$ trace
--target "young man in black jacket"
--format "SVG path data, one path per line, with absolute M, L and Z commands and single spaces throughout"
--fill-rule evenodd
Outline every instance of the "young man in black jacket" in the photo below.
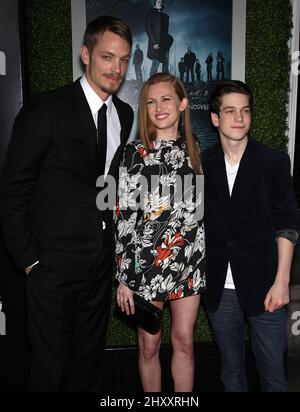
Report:
M 244 317 L 248 318 L 253 349 L 260 378 L 262 391 L 287 391 L 284 369 L 284 354 L 287 346 L 286 335 L 287 314 L 285 306 L 289 301 L 289 281 L 294 245 L 297 241 L 297 206 L 292 187 L 289 157 L 249 138 L 249 130 L 251 125 L 252 95 L 250 88 L 240 81 L 226 81 L 217 85 L 210 99 L 212 124 L 219 130 L 220 143 L 204 152 L 203 159 L 205 178 L 205 223 L 207 247 L 207 289 L 206 304 L 214 335 L 219 347 L 222 363 L 221 378 L 226 391 L 248 391 L 245 366 Z

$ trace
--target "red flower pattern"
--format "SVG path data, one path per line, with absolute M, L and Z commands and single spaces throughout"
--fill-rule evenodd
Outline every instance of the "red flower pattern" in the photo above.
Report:
M 178 290 L 177 292 L 169 294 L 168 296 L 168 300 L 180 299 L 182 297 L 183 293 L 183 289 Z
M 174 237 L 170 239 L 169 235 L 167 235 L 167 239 L 163 242 L 162 246 L 157 246 L 156 250 L 158 254 L 156 258 L 155 263 L 156 267 L 158 267 L 162 261 L 163 261 L 173 255 L 174 251 L 174 248 L 178 247 L 182 247 L 184 244 L 184 239 L 180 234 L 179 232 L 174 235 Z

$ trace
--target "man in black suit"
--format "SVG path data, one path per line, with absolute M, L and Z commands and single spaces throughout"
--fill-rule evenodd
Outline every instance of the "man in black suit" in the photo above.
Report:
M 194 52 L 193 53 L 191 47 L 188 47 L 188 51 L 186 52 L 184 56 L 184 60 L 186 68 L 186 82 L 189 82 L 190 78 L 190 72 L 191 74 L 191 82 L 194 83 L 194 67 L 196 60 L 196 56 Z
M 244 317 L 248 319 L 253 350 L 260 378 L 262 391 L 286 391 L 287 387 L 284 371 L 284 355 L 286 348 L 286 333 L 287 315 L 285 306 L 289 300 L 289 278 L 294 245 L 297 241 L 297 207 L 292 187 L 289 157 L 249 138 L 248 135 L 251 123 L 252 93 L 247 85 L 239 81 L 228 81 L 219 83 L 210 98 L 212 124 L 219 129 L 220 143 L 204 152 L 203 161 L 205 180 L 205 221 L 207 248 L 207 289 L 206 304 L 214 335 L 219 347 L 222 363 L 221 377 L 226 391 L 248 391 L 245 368 L 244 325 Z
M 96 186 L 97 177 L 111 175 L 117 179 L 119 162 L 132 126 L 133 112 L 130 106 L 118 99 L 115 95 L 125 77 L 131 52 L 132 40 L 129 28 L 123 21 L 112 17 L 100 16 L 87 26 L 81 51 L 81 58 L 85 68 L 85 75 L 72 84 L 34 98 L 24 106 L 16 119 L 1 182 L 1 220 L 3 233 L 7 247 L 18 266 L 27 273 L 27 282 L 29 334 L 32 348 L 32 360 L 30 378 L 30 389 L 34 391 L 97 391 L 101 389 L 103 355 L 108 316 L 110 307 L 113 255 L 112 228 L 112 216 L 110 211 L 97 209 L 96 200 L 99 190 Z
M 148 14 L 146 20 L 146 26 L 145 30 L 149 39 L 148 46 L 147 57 L 152 60 L 152 63 L 150 71 L 150 78 L 153 74 L 157 73 L 160 63 L 162 63 L 162 71 L 169 73 L 169 52 L 174 40 L 172 36 L 169 33 L 169 16 L 163 12 L 165 5 L 165 0 L 155 0 L 153 7 Z
M 136 44 L 136 49 L 133 56 L 133 62 L 132 62 L 134 66 L 136 76 L 136 80 L 139 81 L 143 81 L 142 68 L 142 64 L 144 59 L 143 55 L 143 51 L 140 49 L 140 45 L 138 44 Z

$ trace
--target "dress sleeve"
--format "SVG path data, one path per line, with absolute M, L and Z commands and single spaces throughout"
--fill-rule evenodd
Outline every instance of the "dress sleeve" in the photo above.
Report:
M 127 285 L 130 289 L 135 290 L 136 280 L 136 275 L 135 260 L 137 240 L 137 230 L 142 211 L 139 207 L 139 196 L 142 176 L 141 172 L 144 166 L 143 159 L 137 147 L 132 142 L 126 146 L 122 162 L 120 167 L 117 204 L 115 216 L 116 224 L 116 249 L 115 253 L 116 259 L 116 277 L 118 281 Z

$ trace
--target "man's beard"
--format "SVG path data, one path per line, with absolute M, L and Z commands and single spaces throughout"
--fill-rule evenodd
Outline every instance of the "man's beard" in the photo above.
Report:
M 107 78 L 107 76 L 116 78 L 117 79 L 117 83 L 116 83 L 112 86 L 111 87 L 107 85 L 102 85 L 101 88 L 105 93 L 112 94 L 118 90 L 124 80 L 124 76 L 118 75 L 117 76 L 111 73 L 108 73 L 103 76 L 106 78 Z

